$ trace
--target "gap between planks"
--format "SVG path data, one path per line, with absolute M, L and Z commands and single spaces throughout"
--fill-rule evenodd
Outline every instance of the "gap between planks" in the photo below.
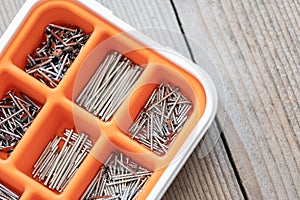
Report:
M 220 58 L 219 68 L 225 81 L 226 100 L 223 99 L 223 104 L 233 124 L 232 129 L 224 130 L 228 144 L 249 198 L 256 199 L 257 190 L 261 192 L 264 198 L 299 198 L 299 188 L 296 187 L 300 181 L 299 172 L 299 139 L 300 135 L 299 125 L 300 117 L 299 102 L 300 98 L 299 93 L 299 51 L 299 25 L 299 4 L 291 1 L 277 1 L 271 4 L 267 1 L 228 1 L 192 0 L 187 5 L 186 1 L 175 0 L 179 12 L 183 18 L 182 23 L 186 33 L 200 43 L 197 39 L 197 35 L 205 35 L 205 31 L 201 31 L 198 22 L 191 26 L 191 19 L 196 18 L 201 19 L 206 26 L 206 31 L 210 33 L 207 37 L 215 47 L 214 51 L 207 47 L 210 54 Z M 242 146 L 246 149 L 247 157 L 234 149 L 235 138 L 230 137 L 231 130 L 236 130 Z M 243 160 L 251 164 L 253 168 L 253 174 L 249 177 L 248 169 Z M 258 182 L 258 187 L 252 181 Z M 287 26 L 291 23 L 295 26 Z M 191 46 L 196 53 L 195 47 Z M 248 90 L 252 92 L 247 94 Z

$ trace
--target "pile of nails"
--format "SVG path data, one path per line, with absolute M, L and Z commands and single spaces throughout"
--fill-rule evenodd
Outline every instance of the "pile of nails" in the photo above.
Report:
M 178 87 L 173 87 L 168 83 L 161 83 L 158 88 L 154 90 L 148 101 L 142 110 L 139 114 L 132 126 L 129 128 L 128 133 L 131 134 L 131 138 L 135 139 L 144 146 L 159 155 L 165 154 L 178 134 L 182 129 L 189 116 L 188 114 L 190 109 L 192 108 L 192 104 L 180 91 Z
M 49 24 L 46 28 L 44 33 L 46 40 L 31 54 L 33 55 L 28 55 L 27 64 L 25 71 L 29 74 L 37 79 L 44 84 L 54 89 L 62 79 L 66 72 L 69 68 L 84 46 L 91 34 L 85 34 L 82 30 L 77 27 L 65 26 L 61 26 L 53 24 Z
M 34 169 L 32 173 L 33 177 L 38 177 L 38 180 L 42 182 L 44 181 L 44 185 L 50 189 L 55 190 L 62 192 L 66 186 L 70 181 L 89 152 L 92 147 L 92 142 L 88 139 L 88 135 L 84 134 L 85 133 L 78 134 L 72 129 L 68 130 L 67 128 L 62 136 L 56 136 L 53 140 L 49 142 L 47 146 L 33 167 Z M 62 142 L 63 144 L 62 148 L 60 148 Z
M 82 200 L 95 199 L 130 199 L 135 199 L 140 192 L 152 173 L 152 172 L 140 166 L 134 162 L 128 157 L 119 152 L 115 151 L 110 156 L 106 162 L 97 174 L 87 189 L 82 198 Z
M 0 183 L 0 200 L 18 200 L 19 198 L 19 196 Z
M 40 107 L 34 103 L 34 101 L 23 93 L 17 94 L 16 90 L 12 89 L 6 94 L 0 103 L 0 151 L 9 154 L 13 151 L 15 147 L 21 139 L 37 115 L 40 109 Z
M 79 105 L 100 118 L 100 119 L 104 121 L 108 121 L 115 112 L 126 97 L 129 91 L 140 76 L 143 70 L 143 68 L 139 66 L 134 63 L 129 59 L 125 57 L 121 54 L 117 52 L 111 52 L 105 59 L 83 90 L 76 100 L 77 104 Z

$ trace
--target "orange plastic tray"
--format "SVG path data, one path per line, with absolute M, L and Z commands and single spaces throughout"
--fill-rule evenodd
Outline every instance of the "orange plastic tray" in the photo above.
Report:
M 0 182 L 8 186 L 21 196 L 21 199 L 79 199 L 111 152 L 118 150 L 124 153 L 137 163 L 153 171 L 152 175 L 137 198 L 145 199 L 151 191 L 200 119 L 206 109 L 206 93 L 198 79 L 177 65 L 141 43 L 108 21 L 76 1 L 53 0 L 51 1 L 38 1 L 31 9 L 11 37 L 1 54 L 0 61 L 0 97 L 3 97 L 6 92 L 13 88 L 25 93 L 43 106 L 40 112 L 11 155 L 0 154 Z M 127 136 L 126 132 L 156 86 L 162 81 L 171 83 L 179 87 L 183 93 L 192 101 L 193 107 L 190 113 L 190 117 L 167 153 L 162 156 L 158 156 Z M 109 122 L 104 122 L 77 105 L 74 101 L 106 55 L 113 50 L 119 51 L 136 63 L 144 67 L 144 71 L 125 100 Z M 26 73 L 24 69 L 26 65 L 27 56 L 41 43 L 44 29 L 50 23 L 62 25 L 68 24 L 78 26 L 87 33 L 92 32 L 91 36 L 84 48 L 69 69 L 57 88 L 51 89 Z M 48 143 L 57 134 L 62 134 L 65 128 L 75 128 L 79 132 L 84 132 L 88 134 L 94 145 L 93 149 L 84 161 L 75 175 L 62 193 L 55 192 L 49 189 L 32 177 L 33 166 Z

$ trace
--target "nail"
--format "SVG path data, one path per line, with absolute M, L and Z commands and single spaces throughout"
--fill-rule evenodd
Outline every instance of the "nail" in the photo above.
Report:
M 91 183 L 83 195 L 81 199 L 93 199 L 106 198 L 111 199 L 115 198 L 124 199 L 135 199 L 152 174 L 152 172 L 144 168 L 133 162 L 130 158 L 119 152 L 115 151 L 109 157 L 105 163 L 100 169 Z
M 91 34 L 84 34 L 82 30 L 75 27 L 71 27 L 68 25 L 62 26 L 54 24 L 49 24 L 45 30 L 44 36 L 46 40 L 40 44 L 41 48 L 37 48 L 31 55 L 28 55 L 27 62 L 25 69 L 26 72 L 44 84 L 51 88 L 55 88 L 62 79 L 67 71 L 78 55 L 81 50 L 84 46 Z
M 182 129 L 184 125 L 188 118 L 188 113 L 192 107 L 192 103 L 181 93 L 179 87 L 174 87 L 169 83 L 162 83 L 156 88 L 155 88 L 150 97 L 143 108 L 143 115 L 139 115 L 133 124 L 128 131 L 131 136 L 131 138 L 136 140 L 142 145 L 159 155 L 165 154 L 170 147 L 174 140 Z
M 62 136 L 56 136 L 46 147 L 44 151 L 36 163 L 33 167 L 33 177 L 38 177 L 39 182 L 44 182 L 44 185 L 50 189 L 62 192 L 75 174 L 78 169 L 92 147 L 92 142 L 88 139 L 88 135 L 84 134 L 85 133 L 78 134 L 72 129 L 66 129 Z M 64 143 L 61 149 L 58 146 L 61 141 Z
M 8 92 L 6 94 L 0 102 L 0 137 L 1 147 L 0 151 L 8 154 L 11 154 L 15 147 L 21 139 L 27 130 L 29 126 L 37 115 L 39 109 L 35 103 L 28 97 L 24 98 L 21 92 L 20 95 L 14 88 Z
M 1 197 L 0 199 L 5 199 L 14 200 L 18 200 L 19 198 L 19 196 L 14 192 L 9 189 L 2 184 L 0 182 L 0 197 Z
M 90 80 L 83 89 L 76 100 L 77 104 L 104 121 L 109 121 L 126 97 L 134 84 L 138 79 L 142 72 L 143 68 L 133 63 L 132 61 L 121 54 L 115 51 L 110 53 L 105 57 L 104 62 L 100 66 L 96 73 Z

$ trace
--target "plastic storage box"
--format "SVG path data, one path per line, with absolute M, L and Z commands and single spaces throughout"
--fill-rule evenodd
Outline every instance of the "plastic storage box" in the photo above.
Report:
M 0 44 L 0 97 L 4 96 L 10 89 L 15 89 L 26 94 L 40 104 L 42 108 L 30 127 L 18 144 L 12 154 L 8 156 L 4 153 L 0 153 L 0 182 L 19 194 L 21 199 L 80 199 L 90 183 L 111 152 L 117 150 L 123 153 L 137 163 L 153 171 L 152 175 L 138 196 L 138 199 L 156 199 L 162 196 L 191 153 L 202 138 L 214 118 L 217 108 L 217 99 L 216 90 L 211 80 L 205 71 L 172 50 L 161 46 L 137 31 L 132 27 L 113 15 L 111 11 L 94 1 L 90 0 L 71 1 L 59 0 L 46 1 L 28 0 L 21 9 L 1 39 Z M 161 81 L 173 83 L 178 86 L 191 101 L 193 105 L 189 118 L 184 127 L 166 154 L 159 156 L 145 148 L 127 136 L 126 131 L 141 109 L 146 102 L 152 91 Z M 143 73 L 110 121 L 104 122 L 77 105 L 74 101 L 105 57 L 112 50 L 119 51 L 136 63 L 144 67 Z M 63 25 L 68 24 L 80 27 L 87 33 L 92 33 L 85 46 L 73 63 L 57 87 L 53 89 L 43 84 L 24 71 L 27 61 L 27 56 L 41 43 L 45 27 L 50 23 L 54 23 Z M 86 132 L 94 144 L 93 148 L 63 192 L 55 192 L 49 189 L 32 177 L 33 166 L 49 142 L 56 135 L 60 135 L 66 128 L 74 128 L 79 132 Z

